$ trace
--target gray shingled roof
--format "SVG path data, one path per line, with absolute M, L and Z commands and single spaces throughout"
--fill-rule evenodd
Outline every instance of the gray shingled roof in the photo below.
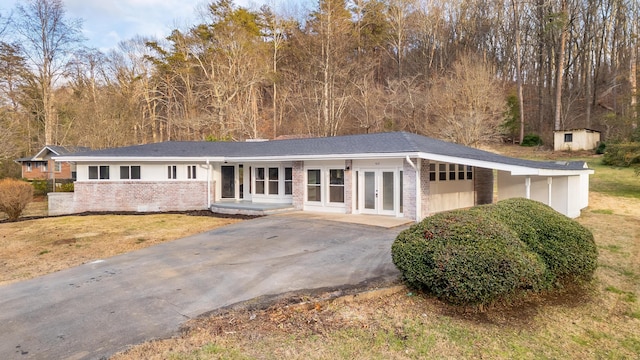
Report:
M 47 145 L 41 149 L 38 153 L 32 156 L 15 159 L 14 161 L 19 163 L 32 161 L 37 162 L 39 161 L 42 162 L 47 160 L 36 159 L 36 156 L 41 153 L 44 149 L 48 149 L 54 153 L 54 155 L 66 155 L 73 154 L 90 151 L 91 149 L 87 147 L 77 146 L 69 146 L 51 145 Z
M 543 162 L 513 158 L 423 136 L 404 132 L 381 133 L 313 138 L 278 140 L 259 142 L 165 142 L 84 152 L 73 154 L 74 159 L 82 157 L 138 157 L 142 158 L 165 157 L 187 157 L 191 158 L 206 157 L 244 158 L 279 157 L 293 157 L 327 155 L 327 157 L 350 154 L 389 154 L 424 153 L 490 162 L 509 165 L 552 170 L 584 170 L 584 162 Z
M 51 145 L 50 145 L 45 146 L 55 153 L 59 155 L 63 155 L 82 152 L 90 151 L 91 149 L 87 147 L 77 146 L 71 146 Z

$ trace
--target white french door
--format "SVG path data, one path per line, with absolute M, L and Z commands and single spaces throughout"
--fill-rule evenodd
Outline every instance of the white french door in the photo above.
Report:
M 362 170 L 359 187 L 360 191 L 359 198 L 360 203 L 359 208 L 361 213 L 366 214 L 396 215 L 396 182 L 394 170 L 376 169 L 374 170 Z

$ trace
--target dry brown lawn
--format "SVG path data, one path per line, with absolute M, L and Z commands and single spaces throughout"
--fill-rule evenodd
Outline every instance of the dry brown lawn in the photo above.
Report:
M 403 285 L 351 296 L 333 298 L 328 294 L 290 299 L 261 310 L 239 309 L 193 320 L 187 323 L 182 334 L 173 338 L 143 343 L 113 357 L 118 360 L 142 359 L 380 359 L 467 358 L 478 359 L 549 358 L 626 359 L 637 358 L 640 353 L 640 307 L 636 296 L 640 293 L 640 199 L 623 199 L 594 193 L 589 207 L 578 220 L 594 232 L 599 251 L 599 266 L 591 289 L 572 290 L 536 298 L 512 308 L 497 307 L 481 313 L 454 309 L 428 297 L 414 294 Z
M 27 279 L 79 265 L 83 263 L 139 249 L 205 231 L 239 221 L 232 219 L 174 214 L 151 214 L 147 215 L 111 215 L 67 216 L 47 218 L 0 224 L 0 285 Z M 34 202 L 24 215 L 42 215 L 42 203 Z

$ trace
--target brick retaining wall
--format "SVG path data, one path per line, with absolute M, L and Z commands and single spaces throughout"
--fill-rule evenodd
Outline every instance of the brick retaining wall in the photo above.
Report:
M 73 209 L 75 213 L 91 211 L 128 211 L 147 212 L 170 211 L 181 211 L 206 209 L 210 206 L 207 202 L 207 183 L 200 181 L 178 181 L 156 182 L 133 181 L 125 182 L 76 182 L 75 187 Z

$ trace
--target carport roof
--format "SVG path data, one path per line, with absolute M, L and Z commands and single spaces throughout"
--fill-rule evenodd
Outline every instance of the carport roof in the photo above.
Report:
M 197 159 L 210 159 L 214 161 L 246 161 L 285 160 L 367 158 L 416 157 L 441 161 L 449 160 L 471 165 L 485 164 L 489 168 L 498 168 L 489 164 L 500 164 L 509 167 L 530 168 L 552 170 L 587 170 L 584 162 L 547 162 L 518 159 L 406 132 L 379 133 L 328 137 L 262 141 L 236 142 L 172 141 L 75 153 L 56 157 L 61 160 L 82 162 L 97 161 L 120 161 L 136 159 L 140 161 L 160 161 L 164 159 L 183 159 L 191 161 Z

